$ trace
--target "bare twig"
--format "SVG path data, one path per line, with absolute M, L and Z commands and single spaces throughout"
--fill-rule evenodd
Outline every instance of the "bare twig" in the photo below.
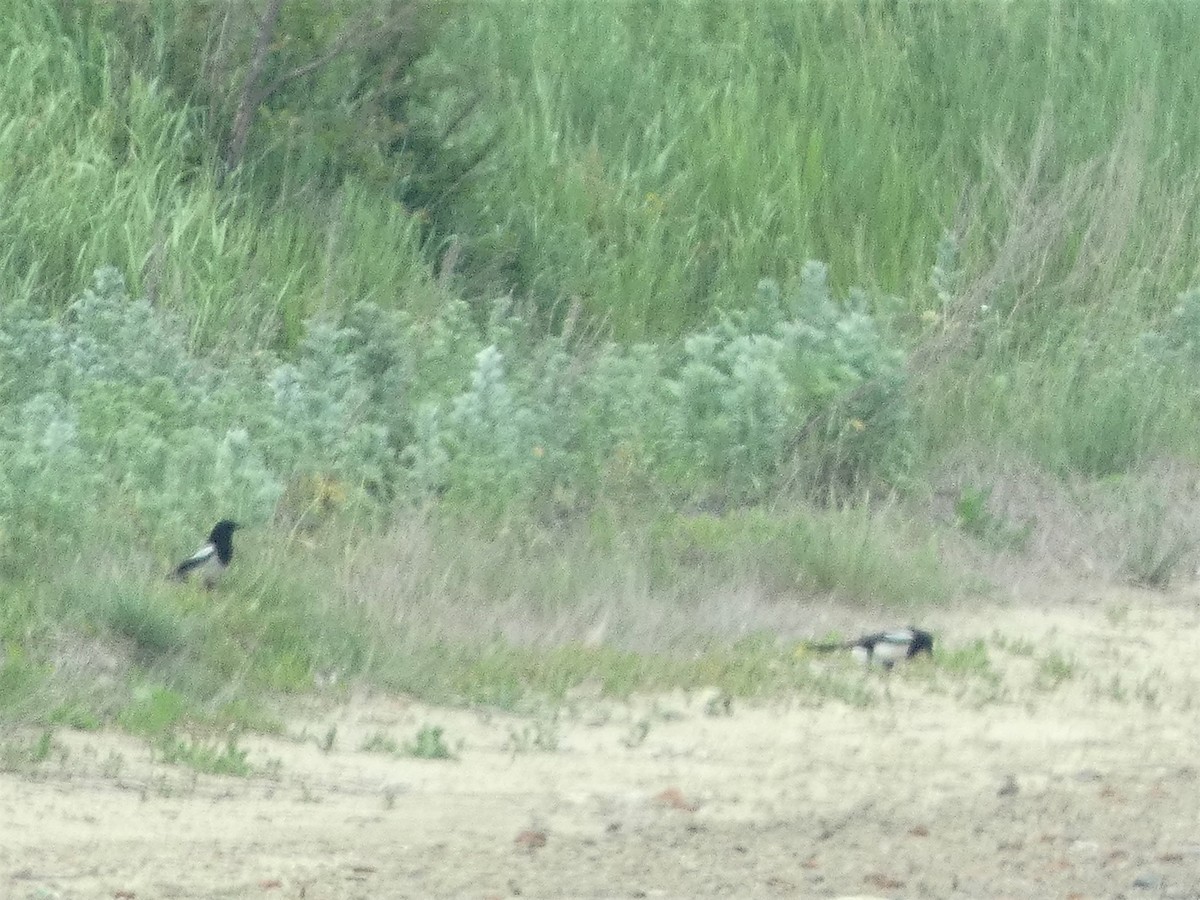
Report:
M 350 50 L 372 46 L 395 34 L 401 25 L 397 20 L 390 20 L 372 29 L 350 28 L 334 40 L 325 52 L 305 63 L 290 69 L 265 86 L 261 84 L 283 0 L 269 0 L 260 24 L 246 77 L 240 94 L 239 101 L 225 156 L 221 180 L 240 166 L 256 114 L 264 102 L 292 82 L 310 75 Z
M 262 100 L 258 88 L 267 63 L 268 53 L 283 2 L 283 0 L 269 0 L 260 23 L 247 74 L 241 91 L 232 129 L 223 162 L 223 169 L 218 175 L 219 183 L 240 165 L 254 117 Z
M 261 90 L 258 97 L 259 104 L 268 99 L 292 81 L 302 78 L 318 70 L 349 50 L 353 46 L 371 45 L 394 31 L 394 27 L 388 24 L 369 31 L 354 29 L 349 30 L 336 39 L 326 52 L 304 64 L 289 70 Z
M 449 245 L 441 259 L 437 280 L 438 286 L 443 290 L 449 290 L 450 285 L 463 248 L 462 238 L 456 234 L 451 236 Z

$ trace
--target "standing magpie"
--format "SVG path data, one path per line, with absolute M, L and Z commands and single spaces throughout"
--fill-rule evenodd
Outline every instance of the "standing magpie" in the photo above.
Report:
M 911 626 L 906 628 L 864 635 L 856 640 L 846 642 L 810 643 L 805 645 L 807 649 L 822 652 L 850 650 L 855 658 L 866 667 L 876 662 L 889 672 L 897 662 L 910 659 L 921 653 L 933 656 L 933 635 L 928 632 Z
M 232 533 L 241 526 L 237 523 L 227 519 L 222 519 L 213 528 L 206 543 L 191 556 L 179 564 L 172 572 L 170 577 L 175 580 L 184 581 L 193 573 L 203 574 L 204 584 L 209 589 L 213 588 L 217 580 L 231 562 L 233 556 Z

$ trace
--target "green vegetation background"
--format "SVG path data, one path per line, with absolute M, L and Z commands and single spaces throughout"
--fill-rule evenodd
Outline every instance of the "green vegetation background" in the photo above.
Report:
M 260 104 L 240 166 L 227 173 L 223 159 L 262 4 L 2 0 L 0 23 L 0 712 L 20 718 L 160 730 L 187 718 L 252 720 L 253 697 L 364 678 L 439 699 L 506 702 L 599 676 L 610 690 L 714 682 L 745 692 L 811 678 L 766 638 L 746 641 L 690 621 L 699 600 L 748 583 L 784 598 L 823 594 L 908 607 L 954 596 L 965 583 L 941 563 L 938 530 L 905 514 L 946 458 L 1016 459 L 1055 478 L 1118 481 L 1158 458 L 1196 460 L 1200 213 L 1200 7 L 1185 3 L 715 2 L 285 2 L 263 80 L 278 87 Z M 167 587 L 160 576 L 220 515 L 249 524 L 229 586 L 211 597 Z M 1029 532 L 992 517 L 985 486 L 959 495 L 955 521 L 973 538 L 1019 549 Z M 1147 581 L 1165 581 L 1184 548 L 1139 545 L 1129 559 Z M 689 624 L 649 633 L 637 623 L 647 608 Z M 366 26 L 402 22 L 382 43 Z M 287 75 L 339 47 L 302 78 Z

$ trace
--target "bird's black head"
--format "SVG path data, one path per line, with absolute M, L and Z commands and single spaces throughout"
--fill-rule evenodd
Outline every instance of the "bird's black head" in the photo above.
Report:
M 241 526 L 232 520 L 224 519 L 216 524 L 210 533 L 209 540 L 216 549 L 218 557 L 222 563 L 228 564 L 232 556 L 232 533 Z
M 926 631 L 913 627 L 909 628 L 913 635 L 913 640 L 909 647 L 907 655 L 912 657 L 922 653 L 932 657 L 934 646 L 934 642 L 933 635 Z

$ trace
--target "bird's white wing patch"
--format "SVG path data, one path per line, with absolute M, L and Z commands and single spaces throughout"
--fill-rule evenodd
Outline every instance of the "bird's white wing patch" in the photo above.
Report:
M 215 547 L 211 544 L 205 544 L 191 556 L 180 564 L 180 568 L 193 568 L 211 559 L 216 553 Z
M 186 579 L 189 574 L 197 569 L 208 565 L 216 556 L 216 548 L 211 544 L 206 544 L 190 557 L 182 562 L 173 570 L 172 577 L 179 579 Z
M 895 642 L 891 640 L 886 640 L 877 642 L 874 649 L 874 658 L 882 664 L 898 661 L 904 659 L 907 653 L 909 642 Z

